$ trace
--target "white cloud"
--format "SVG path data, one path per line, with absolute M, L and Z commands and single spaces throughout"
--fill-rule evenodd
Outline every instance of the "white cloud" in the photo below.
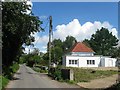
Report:
M 33 51 L 34 49 L 33 48 L 25 47 L 24 53 L 27 53 L 28 55 L 28 53 Z
M 65 40 L 66 36 L 70 35 L 76 37 L 77 40 L 80 41 L 84 40 L 85 39 L 89 39 L 93 33 L 94 34 L 97 30 L 98 29 L 102 28 L 100 27 L 108 28 L 109 32 L 113 32 L 111 33 L 117 37 L 119 36 L 117 35 L 118 33 L 115 27 L 114 29 L 112 25 L 109 24 L 111 23 L 104 21 L 106 22 L 101 23 L 100 21 L 95 21 L 94 23 L 90 22 L 86 22 L 85 24 L 81 25 L 79 21 L 77 20 L 79 19 L 75 19 L 66 25 L 65 24 L 59 25 L 56 27 L 56 31 L 54 31 L 54 38 L 59 38 L 63 40 Z
M 27 9 L 25 13 L 23 14 L 30 14 L 32 10 L 33 5 L 31 0 L 26 0 L 26 5 L 30 5 L 29 10 Z
M 78 19 L 74 19 L 74 20 L 65 25 L 65 24 L 60 25 L 56 26 L 56 30 L 54 31 L 53 32 L 53 38 L 56 39 L 54 38 L 58 39 L 65 40 L 65 38 L 69 35 L 70 35 L 76 38 L 78 40 L 76 41 L 81 41 L 85 39 L 90 39 L 91 35 L 95 33 L 97 30 L 97 29 L 101 29 L 101 27 L 108 28 L 110 33 L 111 31 L 114 36 L 118 37 L 118 33 L 116 29 L 116 28 L 113 27 L 110 23 L 106 21 L 102 23 L 100 21 L 96 21 L 92 23 L 93 22 L 86 22 L 85 24 L 81 25 Z M 39 51 L 46 52 L 47 48 L 48 38 L 49 40 L 48 35 L 39 36 L 36 32 L 35 34 L 32 35 L 35 36 L 35 40 L 34 44 L 36 44 L 36 48 L 37 47 L 41 50 Z

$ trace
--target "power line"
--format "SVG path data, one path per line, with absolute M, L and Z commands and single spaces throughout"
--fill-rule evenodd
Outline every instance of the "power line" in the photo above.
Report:
M 45 30 L 46 29 L 49 23 L 49 18 L 48 16 L 46 20 L 47 22 L 44 28 L 42 29 Z M 38 36 L 40 38 L 37 39 L 35 44 L 33 45 L 36 45 L 37 44 L 39 39 L 41 38 Z

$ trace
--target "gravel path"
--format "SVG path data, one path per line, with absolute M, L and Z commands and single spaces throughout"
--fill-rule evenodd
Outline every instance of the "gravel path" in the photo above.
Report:
M 78 85 L 83 87 L 86 88 L 105 88 L 109 87 L 114 84 L 115 84 L 117 79 L 118 79 L 118 75 L 116 74 L 114 75 L 109 77 L 98 79 L 92 80 L 89 82 L 82 82 L 78 83 Z

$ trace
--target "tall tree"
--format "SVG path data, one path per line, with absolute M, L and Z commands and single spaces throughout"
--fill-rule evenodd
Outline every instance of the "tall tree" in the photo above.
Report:
M 76 37 L 71 36 L 67 36 L 64 42 L 63 43 L 63 47 L 64 53 L 70 49 L 77 41 L 75 38 Z
M 59 46 L 57 47 L 62 47 L 63 46 L 63 42 L 59 39 L 54 39 L 52 43 L 54 47 Z
M 118 43 L 118 39 L 114 36 L 113 37 L 112 32 L 109 32 L 108 29 L 102 27 L 99 31 L 98 29 L 95 34 L 93 34 L 90 40 L 89 42 L 88 40 L 88 42 L 92 48 L 96 53 L 97 54 L 98 54 L 101 55 L 99 54 L 104 55 L 110 55 L 112 50 L 114 49 L 114 45 L 115 47 Z
M 30 35 L 32 34 L 31 33 L 37 32 L 43 29 L 40 26 L 42 23 L 36 15 L 35 17 L 32 13 L 30 14 L 26 14 L 29 9 L 30 5 L 27 5 L 26 2 L 3 2 L 2 5 L 2 24 L 3 38 L 2 36 L 3 44 L 2 53 L 3 57 L 2 55 L 3 61 L 3 66 L 5 66 L 10 67 L 8 66 L 12 65 L 13 61 L 16 61 L 16 57 L 18 56 L 20 48 L 21 48 L 23 44 L 25 44 L 29 45 L 34 41 L 34 37 Z
M 52 52 L 51 55 L 52 53 L 51 58 L 52 56 L 52 62 L 56 63 L 60 63 L 62 61 L 63 49 L 62 50 L 63 42 L 59 39 L 54 39 L 52 43 L 53 45 L 51 52 Z

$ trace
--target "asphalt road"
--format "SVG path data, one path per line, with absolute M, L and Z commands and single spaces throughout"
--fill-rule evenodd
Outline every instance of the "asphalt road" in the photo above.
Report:
M 46 75 L 47 74 L 38 73 L 33 70 L 25 65 L 20 65 L 20 69 L 18 71 L 15 75 L 15 79 L 11 81 L 10 82 L 7 87 L 8 88 L 80 88 L 79 86 L 65 83 L 60 82 L 53 80 Z

